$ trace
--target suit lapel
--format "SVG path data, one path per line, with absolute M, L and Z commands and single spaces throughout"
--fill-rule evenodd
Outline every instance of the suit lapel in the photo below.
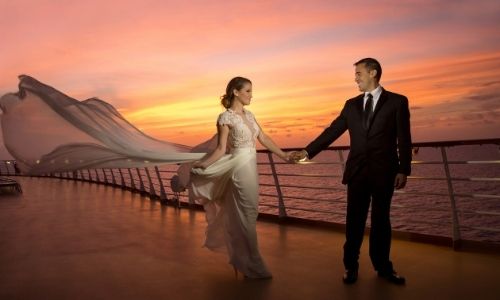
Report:
M 356 109 L 358 113 L 359 117 L 359 121 L 360 119 L 362 123 L 363 117 L 363 113 L 364 107 L 363 109 L 364 101 L 364 93 L 363 93 L 356 98 L 355 103 Z

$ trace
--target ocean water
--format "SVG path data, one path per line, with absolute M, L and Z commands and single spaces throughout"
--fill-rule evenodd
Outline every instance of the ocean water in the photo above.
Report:
M 446 151 L 451 177 L 459 180 L 452 180 L 452 186 L 460 235 L 464 239 L 500 243 L 500 164 L 496 163 L 481 164 L 477 163 L 464 164 L 455 162 L 471 161 L 500 160 L 500 148 L 494 145 L 447 147 Z M 392 200 L 391 215 L 392 226 L 395 230 L 451 237 L 453 230 L 453 209 L 440 148 L 420 148 L 413 158 L 412 176 L 403 192 L 396 192 Z M 338 151 L 324 151 L 314 158 L 315 164 L 299 165 L 282 163 L 278 158 L 274 159 L 287 216 L 345 224 L 346 187 L 341 184 L 342 168 Z M 271 169 L 267 153 L 258 153 L 260 191 L 259 208 L 260 212 L 279 215 L 276 183 Z M 166 166 L 161 168 L 162 176 L 167 192 L 171 195 L 168 178 L 175 174 L 176 166 Z M 489 178 L 490 181 L 471 181 L 467 178 Z M 182 193 L 180 197 L 181 201 L 187 201 L 186 193 Z M 342 151 L 343 158 L 347 158 L 348 151 Z M 436 163 L 434 164 L 421 164 L 422 161 Z M 481 197 L 477 195 L 490 195 L 494 197 Z M 366 224 L 370 225 L 370 218 Z M 324 177 L 314 177 L 319 175 Z
M 482 146 L 457 146 L 446 148 L 451 177 L 458 179 L 452 181 L 452 186 L 460 235 L 464 239 L 500 243 L 500 163 L 476 163 L 463 164 L 462 161 L 500 161 L 500 148 L 496 145 L 484 145 Z M 412 232 L 451 237 L 453 230 L 453 209 L 440 148 L 420 148 L 413 158 L 412 176 L 403 192 L 396 192 L 392 200 L 391 217 L 393 229 L 400 231 Z M 300 218 L 345 224 L 346 187 L 341 184 L 342 168 L 338 151 L 324 151 L 314 158 L 315 164 L 297 165 L 284 163 L 275 157 L 275 165 L 287 215 Z M 258 153 L 260 189 L 259 212 L 279 215 L 276 183 L 271 169 L 267 153 Z M 173 165 L 160 167 L 162 183 L 169 198 L 173 195 L 170 185 L 170 180 L 179 166 Z M 149 168 L 155 194 L 159 194 L 160 183 L 153 168 Z M 151 191 L 146 170 L 140 168 L 139 173 L 144 183 L 146 191 Z M 111 170 L 97 170 L 101 179 L 106 175 L 111 183 Z M 123 170 L 125 185 L 130 186 L 130 177 L 127 170 Z M 135 168 L 132 173 L 135 185 L 140 186 L 139 177 Z M 181 201 L 187 201 L 187 192 L 179 194 Z M 113 170 L 116 181 L 120 183 L 118 170 Z M 469 180 L 471 178 L 476 179 L 487 178 L 489 181 Z M 343 150 L 342 156 L 347 159 L 348 152 Z M 436 164 L 421 164 L 422 161 Z M 487 194 L 491 197 L 480 197 Z
M 459 230 L 462 239 L 500 243 L 500 163 L 481 164 L 477 163 L 464 164 L 463 161 L 500 161 L 500 147 L 495 145 L 447 147 L 446 151 L 451 178 L 459 179 L 451 182 L 453 191 Z M 412 175 L 402 192 L 396 192 L 392 200 L 391 219 L 393 229 L 405 232 L 413 232 L 441 236 L 451 237 L 453 232 L 453 209 L 440 148 L 420 148 L 413 158 Z M 341 184 L 342 168 L 338 151 L 324 151 L 314 158 L 315 164 L 297 165 L 284 163 L 275 157 L 275 165 L 287 215 L 300 218 L 345 224 L 346 198 L 346 187 Z M 267 153 L 258 153 L 260 189 L 259 212 L 279 215 L 276 183 L 271 169 Z M 166 166 L 161 168 L 163 181 L 168 195 L 172 195 L 169 179 L 175 172 L 178 166 Z M 181 193 L 180 197 L 181 201 L 187 201 L 187 193 Z M 489 178 L 489 181 L 468 180 L 470 178 Z M 348 151 L 342 151 L 343 158 L 347 158 Z M 490 195 L 494 197 L 482 197 L 478 195 Z M 421 164 L 424 161 L 436 164 Z M 147 178 L 142 170 L 140 175 Z M 371 223 L 368 217 L 367 226 Z
M 413 163 L 412 168 L 412 176 L 402 193 L 396 193 L 393 198 L 391 212 L 392 227 L 397 230 L 444 236 L 452 236 L 452 203 L 447 182 L 440 148 L 420 148 L 413 158 L 414 161 L 428 161 L 439 162 L 439 164 L 425 164 Z M 324 151 L 314 159 L 318 164 L 301 165 L 279 164 L 276 168 L 278 173 L 311 175 L 315 174 L 328 175 L 333 177 L 279 176 L 279 181 L 287 210 L 287 215 L 297 217 L 345 224 L 346 198 L 346 188 L 341 182 L 342 168 L 340 164 L 330 164 L 340 162 L 337 151 Z M 452 186 L 461 237 L 465 239 L 474 240 L 500 242 L 500 179 L 500 164 L 471 164 L 453 163 L 449 165 L 450 177 L 459 179 L 476 178 L 497 178 L 497 181 L 482 181 L 452 180 Z M 446 148 L 448 162 L 469 161 L 500 160 L 500 148 L 494 145 L 460 146 Z M 261 196 L 261 211 L 278 214 L 278 209 L 266 205 L 277 205 L 277 197 Z M 261 194 L 276 194 L 276 186 L 261 186 Z M 274 184 L 274 176 L 260 175 L 260 182 L 264 184 Z M 259 165 L 259 173 L 272 173 L 269 165 Z M 477 195 L 492 195 L 498 198 L 477 197 Z M 267 155 L 262 155 L 259 160 L 264 163 L 267 159 Z M 347 150 L 342 157 L 347 158 Z M 302 186 L 300 188 L 287 186 Z M 294 198 L 308 198 L 303 200 Z

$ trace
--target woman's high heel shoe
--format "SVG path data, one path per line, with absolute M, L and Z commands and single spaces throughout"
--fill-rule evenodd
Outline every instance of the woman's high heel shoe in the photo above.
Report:
M 235 278 L 238 279 L 238 272 L 237 268 L 233 266 L 234 271 L 235 275 Z

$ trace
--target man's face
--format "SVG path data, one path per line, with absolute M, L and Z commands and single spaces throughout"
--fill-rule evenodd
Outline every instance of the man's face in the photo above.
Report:
M 367 92 L 372 90 L 377 87 L 376 86 L 376 79 L 375 81 L 376 70 L 368 70 L 365 65 L 366 64 L 362 63 L 355 66 L 355 82 L 357 83 L 358 87 L 361 92 Z

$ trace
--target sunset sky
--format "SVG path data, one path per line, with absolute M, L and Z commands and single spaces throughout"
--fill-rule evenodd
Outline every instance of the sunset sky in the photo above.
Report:
M 79 100 L 96 97 L 111 103 L 131 122 L 148 134 L 157 138 L 195 146 L 215 133 L 215 119 L 223 109 L 218 103 L 229 79 L 240 74 L 253 80 L 254 100 L 248 108 L 255 114 L 262 127 L 283 147 L 303 147 L 334 119 L 346 100 L 359 93 L 354 82 L 354 62 L 363 57 L 375 57 L 381 62 L 383 69 L 382 84 L 386 89 L 406 95 L 410 101 L 413 141 L 418 142 L 427 141 L 500 137 L 500 2 L 496 0 L 340 1 L 336 0 L 282 1 L 194 1 L 144 0 L 100 1 L 0 0 L 0 94 L 17 91 L 18 75 L 28 74 Z M 349 138 L 345 135 L 333 145 L 348 145 Z

